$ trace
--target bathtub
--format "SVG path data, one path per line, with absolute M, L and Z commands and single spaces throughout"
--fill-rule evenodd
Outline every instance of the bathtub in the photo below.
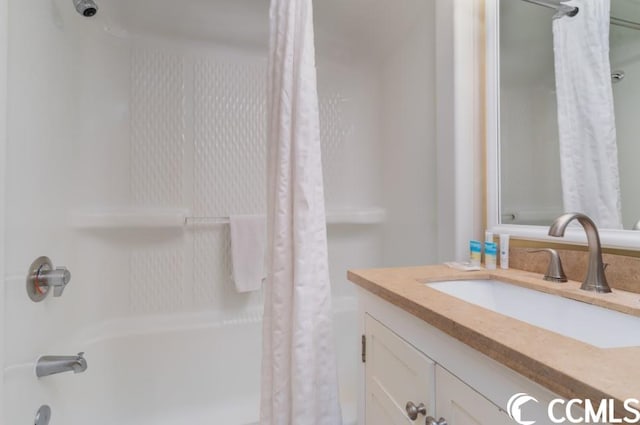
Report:
M 34 372 L 34 362 L 13 365 L 4 369 L 6 417 L 9 424 L 31 424 L 39 405 L 48 404 L 52 410 L 51 425 L 125 425 L 142 424 L 165 425 L 243 425 L 256 424 L 259 416 L 261 345 L 261 312 L 251 311 L 240 316 L 233 317 L 204 313 L 122 319 L 101 323 L 86 329 L 69 340 L 42 354 L 73 354 L 84 350 L 88 363 L 87 372 L 79 374 L 68 373 L 37 379 Z M 356 421 L 356 376 L 358 364 L 358 342 L 355 302 L 350 299 L 337 301 L 334 306 L 334 327 L 337 344 L 341 399 L 345 425 L 353 425 Z

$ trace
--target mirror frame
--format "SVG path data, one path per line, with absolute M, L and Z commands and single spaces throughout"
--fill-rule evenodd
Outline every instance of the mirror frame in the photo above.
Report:
M 485 107 L 486 129 L 485 139 L 486 147 L 486 208 L 487 228 L 495 234 L 508 234 L 514 238 L 519 239 L 581 245 L 586 245 L 586 234 L 581 228 L 568 229 L 564 238 L 548 237 L 548 227 L 543 226 L 502 224 L 501 219 L 500 141 L 500 4 L 500 0 L 485 0 L 485 31 L 486 42 L 485 51 L 486 93 Z M 601 246 L 609 248 L 640 251 L 640 231 L 606 229 L 600 230 Z

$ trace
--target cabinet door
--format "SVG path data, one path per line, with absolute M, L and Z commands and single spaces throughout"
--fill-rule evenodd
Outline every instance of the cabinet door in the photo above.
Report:
M 425 417 L 420 414 L 414 422 L 407 416 L 405 405 L 410 401 L 417 405 L 423 403 L 427 409 L 428 414 L 433 414 L 435 405 L 434 392 L 435 364 L 426 356 L 376 320 L 367 315 L 365 320 L 366 336 L 366 352 L 365 375 L 366 382 L 365 419 L 367 425 L 391 425 L 424 424 Z
M 445 419 L 448 425 L 480 425 L 484 424 L 491 425 L 513 425 L 513 423 L 507 414 L 477 392 L 440 366 L 436 366 L 436 384 L 437 388 L 436 403 L 437 420 L 441 417 Z

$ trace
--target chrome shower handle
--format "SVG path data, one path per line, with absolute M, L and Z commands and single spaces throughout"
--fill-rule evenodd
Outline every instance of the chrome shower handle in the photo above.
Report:
M 41 272 L 38 277 L 41 284 L 49 287 L 53 287 L 54 291 L 53 296 L 57 297 L 61 296 L 64 290 L 65 286 L 69 283 L 71 276 L 69 272 L 66 267 L 59 267 L 53 270 L 46 270 Z
M 71 278 L 70 272 L 64 267 L 54 268 L 50 258 L 42 256 L 35 260 L 31 265 L 28 272 L 26 282 L 27 292 L 31 300 L 35 302 L 39 302 L 45 299 L 51 288 L 53 288 L 53 297 L 60 297 L 63 293 L 66 286 L 69 282 Z

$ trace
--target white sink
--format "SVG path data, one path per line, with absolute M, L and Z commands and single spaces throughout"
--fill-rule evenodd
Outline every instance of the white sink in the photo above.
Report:
M 640 317 L 633 316 L 577 301 L 493 280 L 457 280 L 429 283 L 429 287 L 490 310 L 601 348 L 640 346 Z

